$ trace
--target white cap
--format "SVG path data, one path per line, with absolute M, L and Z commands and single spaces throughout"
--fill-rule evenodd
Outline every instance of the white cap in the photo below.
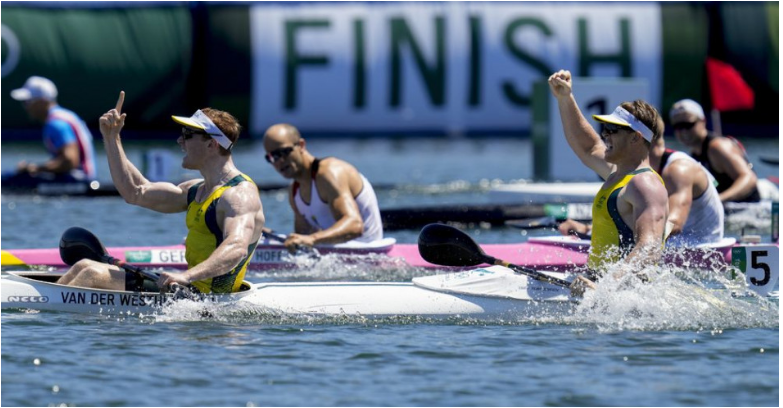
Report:
M 46 78 L 37 76 L 31 76 L 27 80 L 22 88 L 16 89 L 11 92 L 12 98 L 19 101 L 26 101 L 36 99 L 42 99 L 50 101 L 55 101 L 57 97 L 58 93 L 56 86 L 52 81 Z
M 696 116 L 698 119 L 703 120 L 705 119 L 704 111 L 701 105 L 695 101 L 691 99 L 682 99 L 684 100 L 677 101 L 672 107 L 670 111 L 670 119 L 673 119 L 674 116 L 679 114 L 686 113 Z
M 618 106 L 612 114 L 608 115 L 593 115 L 594 120 L 601 122 L 630 127 L 632 129 L 641 133 L 645 140 L 651 142 L 654 133 L 647 126 L 628 111 L 621 106 Z
M 209 117 L 200 110 L 198 110 L 190 117 L 172 116 L 172 119 L 176 122 L 182 125 L 202 130 L 204 131 L 219 143 L 225 150 L 230 150 L 233 144 L 231 140 L 213 123 Z

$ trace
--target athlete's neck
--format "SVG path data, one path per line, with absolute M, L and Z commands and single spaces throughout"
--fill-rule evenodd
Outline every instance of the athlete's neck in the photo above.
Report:
M 312 155 L 306 151 L 303 151 L 302 158 L 302 165 L 301 170 L 294 178 L 300 185 L 309 184 L 312 179 L 312 172 L 313 168 L 316 158 Z
M 208 165 L 206 169 L 202 169 L 201 173 L 204 178 L 206 188 L 213 188 L 224 184 L 241 172 L 234 166 L 233 159 L 229 156 L 224 160 L 220 160 L 210 165 Z
M 629 149 L 623 156 L 622 160 L 617 160 L 616 164 L 616 170 L 618 174 L 627 174 L 640 168 L 651 167 L 649 156 L 649 149 L 645 147 L 641 147 L 637 148 Z
M 703 153 L 702 148 L 705 140 L 708 136 L 710 132 L 705 128 L 701 131 L 697 131 L 693 140 L 689 146 L 688 146 L 693 154 L 699 155 Z
M 649 156 L 649 163 L 652 168 L 657 169 L 662 166 L 662 159 L 664 154 L 666 150 L 665 145 L 659 144 L 660 145 L 653 146 L 650 151 Z

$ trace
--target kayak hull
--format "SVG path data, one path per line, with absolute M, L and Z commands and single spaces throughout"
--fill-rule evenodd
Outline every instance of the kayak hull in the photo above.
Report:
M 203 301 L 207 311 L 210 304 L 227 304 L 260 313 L 292 315 L 358 315 L 370 317 L 402 316 L 449 317 L 512 317 L 544 312 L 553 313 L 567 313 L 576 305 L 566 289 L 531 280 L 504 267 L 494 266 L 456 273 L 422 277 L 406 283 L 346 282 L 294 283 L 245 283 L 243 291 L 227 295 L 209 295 Z M 26 309 L 98 314 L 150 314 L 160 312 L 174 301 L 171 294 L 127 292 L 72 287 L 55 284 L 57 274 L 11 272 L 0 278 L 0 293 L 3 309 Z M 194 303 L 189 299 L 180 301 Z

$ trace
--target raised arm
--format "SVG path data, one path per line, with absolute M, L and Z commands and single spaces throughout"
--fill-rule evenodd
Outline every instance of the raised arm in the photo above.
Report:
M 165 182 L 159 182 L 153 183 L 146 179 L 142 174 L 127 158 L 121 142 L 120 132 L 124 125 L 126 114 L 121 112 L 125 94 L 122 90 L 117 102 L 116 107 L 103 115 L 99 121 L 100 129 L 104 142 L 112 179 L 119 192 L 126 202 L 146 208 L 165 213 L 181 212 L 187 210 L 187 190 L 195 181 L 183 183 L 179 186 Z
M 557 100 L 562 123 L 566 139 L 569 145 L 583 163 L 605 179 L 611 174 L 613 166 L 605 161 L 604 156 L 606 148 L 598 135 L 582 114 L 573 96 L 572 89 L 572 79 L 570 71 L 562 70 L 549 77 L 549 83 L 550 89 Z

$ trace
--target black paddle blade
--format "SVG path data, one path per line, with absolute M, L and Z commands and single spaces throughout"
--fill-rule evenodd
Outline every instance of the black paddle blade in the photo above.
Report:
M 84 258 L 96 261 L 102 262 L 102 257 L 107 254 L 106 249 L 96 236 L 86 229 L 79 227 L 71 227 L 64 232 L 61 238 L 59 246 L 61 259 L 68 265 L 73 265 Z
M 424 227 L 420 233 L 418 243 L 419 253 L 425 260 L 433 264 L 448 266 L 472 266 L 484 263 L 493 263 L 494 259 L 484 253 L 480 246 L 470 237 L 466 234 L 458 229 L 444 224 L 429 224 Z

